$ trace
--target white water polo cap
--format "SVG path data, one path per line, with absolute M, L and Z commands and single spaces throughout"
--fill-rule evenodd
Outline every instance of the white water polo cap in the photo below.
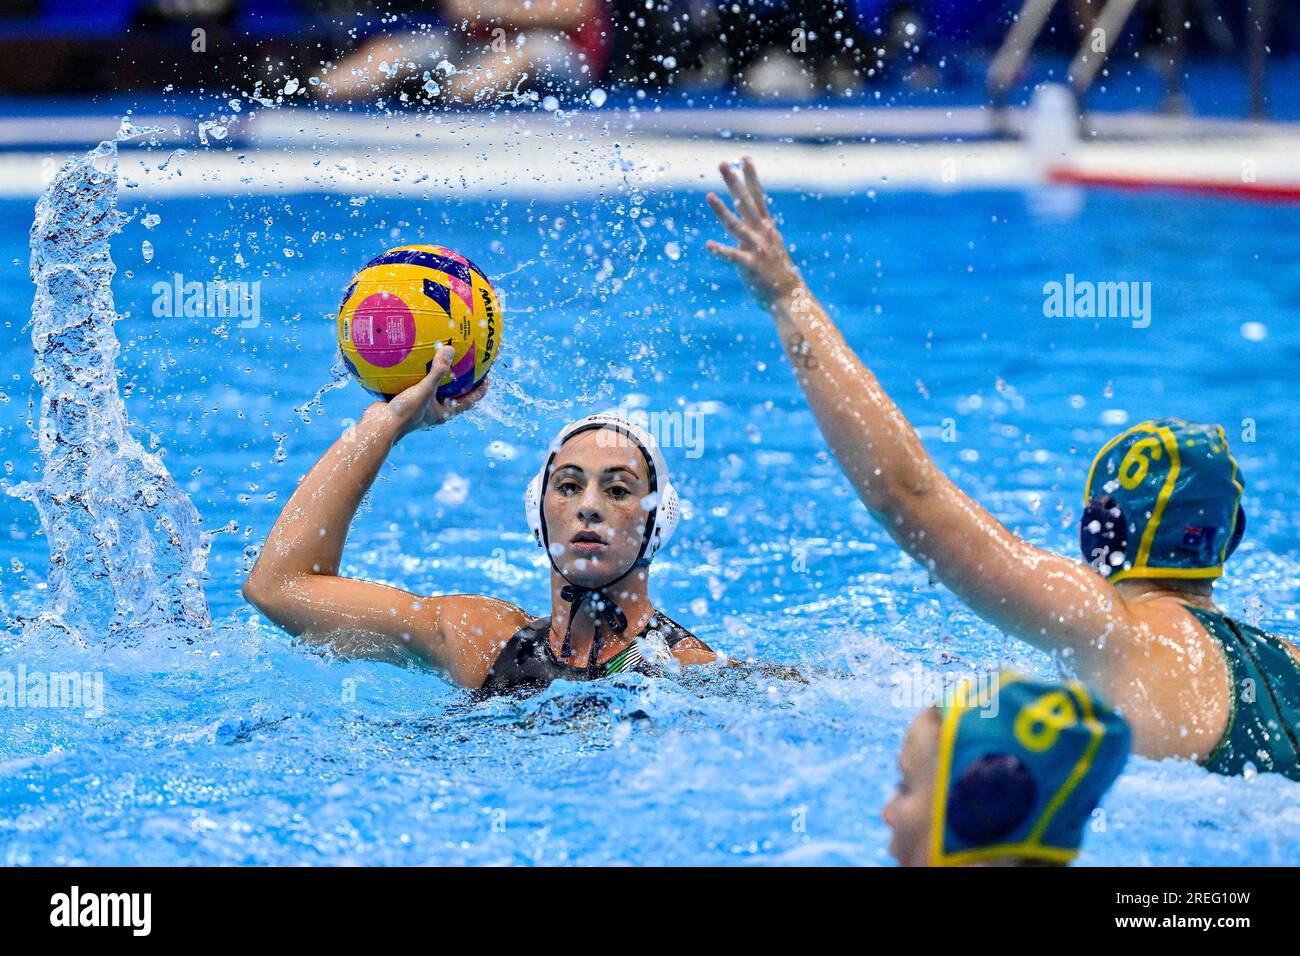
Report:
M 614 431 L 639 448 L 647 464 L 650 492 L 646 500 L 647 518 L 640 551 L 635 563 L 649 562 L 671 539 L 679 520 L 679 497 L 669 478 L 667 464 L 655 439 L 641 427 L 622 417 L 611 414 L 597 414 L 572 422 L 560 431 L 551 443 L 548 455 L 540 470 L 528 485 L 524 496 L 527 522 L 539 547 L 549 548 L 542 503 L 547 477 L 562 446 L 575 436 L 584 432 L 602 429 Z

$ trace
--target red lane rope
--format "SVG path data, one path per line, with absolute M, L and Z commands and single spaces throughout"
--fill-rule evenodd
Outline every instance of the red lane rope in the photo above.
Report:
M 1184 178 L 1159 179 L 1136 175 L 1088 173 L 1064 168 L 1058 168 L 1048 171 L 1048 179 L 1054 183 L 1137 191 L 1166 190 L 1265 203 L 1300 204 L 1300 184 L 1267 184 Z

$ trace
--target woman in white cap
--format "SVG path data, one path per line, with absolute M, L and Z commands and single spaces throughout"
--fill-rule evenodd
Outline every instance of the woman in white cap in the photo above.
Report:
M 709 663 L 718 659 L 708 646 L 654 608 L 648 593 L 648 564 L 671 536 L 678 520 L 678 502 L 660 448 L 644 430 L 616 416 L 591 416 L 568 425 L 551 444 L 547 459 L 525 493 L 528 523 L 551 564 L 551 616 L 535 619 L 513 604 L 483 595 L 423 596 L 338 574 L 347 532 L 358 507 L 392 447 L 410 432 L 442 424 L 475 404 L 487 390 L 487 381 L 459 401 L 439 402 L 435 393 L 453 358 L 451 347 L 441 349 L 425 379 L 389 402 L 372 404 L 351 433 L 335 442 L 302 481 L 283 510 L 243 588 L 244 596 L 274 622 L 292 634 L 350 656 L 404 663 L 413 659 L 435 667 L 461 686 L 499 692 L 543 686 L 556 679 L 589 680 L 626 671 L 661 672 L 665 666 Z

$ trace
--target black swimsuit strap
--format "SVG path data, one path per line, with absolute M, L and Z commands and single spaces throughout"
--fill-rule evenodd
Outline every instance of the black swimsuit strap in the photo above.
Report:
M 652 629 L 662 635 L 667 645 L 670 649 L 682 640 L 693 637 L 691 633 L 657 609 L 642 632 L 638 635 L 638 639 L 644 638 Z

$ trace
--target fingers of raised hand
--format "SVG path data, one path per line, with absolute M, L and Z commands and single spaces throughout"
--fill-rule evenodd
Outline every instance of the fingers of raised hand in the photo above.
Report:
M 749 222 L 753 222 L 752 216 L 753 212 L 749 206 L 743 185 L 730 164 L 725 162 L 718 166 L 723 179 L 738 214 Z
M 712 253 L 722 259 L 733 263 L 752 267 L 751 253 L 735 247 L 724 245 L 710 239 L 706 244 L 706 248 Z
M 711 191 L 706 197 L 707 201 L 717 217 L 731 235 L 742 242 L 752 242 L 753 238 L 747 225 L 732 212 L 723 200 Z
M 725 183 L 736 207 L 737 211 L 748 225 L 757 226 L 761 223 L 764 217 L 746 185 L 730 163 L 722 163 L 720 169 Z
M 742 168 L 747 192 L 756 210 L 764 220 L 770 221 L 771 215 L 764 190 L 758 178 L 755 165 L 749 156 L 744 156 L 742 160 Z

